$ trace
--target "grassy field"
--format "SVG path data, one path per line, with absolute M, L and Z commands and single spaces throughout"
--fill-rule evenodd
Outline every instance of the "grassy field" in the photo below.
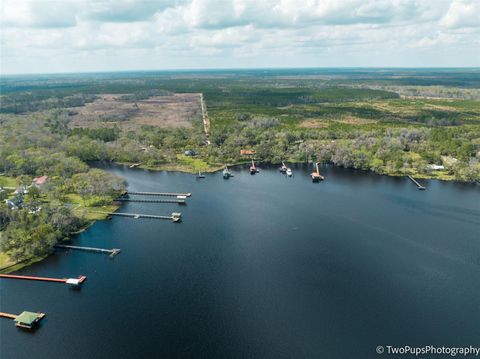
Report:
M 260 101 L 256 100 L 261 93 L 249 92 L 250 101 L 244 98 L 234 98 L 222 103 L 217 97 L 206 98 L 210 118 L 213 126 L 223 126 L 241 122 L 242 115 L 247 118 L 277 118 L 282 126 L 301 126 L 305 120 L 313 119 L 324 122 L 335 121 L 350 124 L 356 126 L 362 126 L 366 124 L 380 123 L 381 127 L 391 126 L 432 125 L 438 124 L 445 125 L 458 125 L 470 123 L 480 124 L 480 101 L 469 100 L 421 99 L 410 100 L 406 99 L 394 99 L 390 98 L 382 99 L 353 99 L 347 100 L 343 97 L 332 99 L 327 102 L 313 103 L 292 103 L 278 106 L 279 102 Z M 293 91 L 290 95 L 295 96 L 297 92 Z M 330 126 L 318 127 L 325 128 Z
M 13 264 L 15 263 L 11 262 L 7 255 L 4 253 L 0 252 L 0 269 L 8 266 Z
M 0 187 L 15 187 L 17 186 L 17 182 L 16 178 L 12 177 L 4 176 L 0 176 Z
M 73 193 L 66 196 L 69 203 L 71 204 L 74 214 L 81 218 L 85 219 L 89 222 L 87 226 L 91 224 L 92 221 L 98 220 L 102 220 L 106 219 L 109 215 L 102 213 L 97 212 L 115 212 L 120 206 L 114 203 L 112 204 L 100 206 L 87 206 L 84 202 L 80 195 Z

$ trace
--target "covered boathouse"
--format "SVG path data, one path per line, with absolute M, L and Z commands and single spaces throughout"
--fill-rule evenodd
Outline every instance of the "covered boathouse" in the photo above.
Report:
M 45 316 L 45 314 L 43 313 L 37 313 L 26 311 L 24 311 L 14 319 L 15 325 L 18 327 L 22 328 L 31 329 L 35 327 Z

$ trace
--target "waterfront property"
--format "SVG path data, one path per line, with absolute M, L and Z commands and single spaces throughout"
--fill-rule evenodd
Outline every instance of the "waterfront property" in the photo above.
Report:
M 132 190 L 163 191 L 174 188 L 189 188 L 196 196 L 181 212 L 189 219 L 179 227 L 162 220 L 127 221 L 120 217 L 107 221 L 99 221 L 74 239 L 77 246 L 123 249 L 116 261 L 80 250 L 53 256 L 24 270 L 24 274 L 42 276 L 79 270 L 93 280 L 80 293 L 64 290 L 52 292 L 52 286 L 1 279 L 2 308 L 18 314 L 24 307 L 48 313 L 48 322 L 40 336 L 27 336 L 14 329 L 9 320 L 1 320 L 2 341 L 0 357 L 15 358 L 20 346 L 24 357 L 84 359 L 89 347 L 100 358 L 137 357 L 236 359 L 251 358 L 277 359 L 290 358 L 371 358 L 378 343 L 401 341 L 442 342 L 459 335 L 468 343 L 478 341 L 480 278 L 474 253 L 480 251 L 478 236 L 479 221 L 478 186 L 436 181 L 419 181 L 429 189 L 420 197 L 416 186 L 405 176 L 395 178 L 318 164 L 319 170 L 328 180 L 317 186 L 311 183 L 312 166 L 285 163 L 295 174 L 289 182 L 278 171 L 278 165 L 263 165 L 261 177 L 250 176 L 248 165 L 229 168 L 235 175 L 235 182 L 224 181 L 222 171 L 210 174 L 207 181 L 195 181 L 191 174 L 131 170 L 126 166 L 104 165 L 106 170 L 125 178 Z M 151 203 L 124 202 L 120 211 L 127 213 L 153 213 Z M 171 209 L 165 213 L 175 212 L 176 204 L 159 205 Z M 339 345 L 339 337 L 350 345 Z M 73 350 L 79 344 L 86 350 Z

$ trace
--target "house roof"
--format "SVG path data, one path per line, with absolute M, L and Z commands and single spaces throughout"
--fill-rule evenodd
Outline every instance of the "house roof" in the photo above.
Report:
M 18 316 L 14 319 L 15 322 L 23 324 L 30 325 L 34 324 L 39 318 L 39 315 L 40 314 L 31 312 L 25 311 Z
M 41 185 L 45 183 L 48 179 L 48 176 L 44 175 L 45 176 L 40 176 L 33 179 L 33 183 L 37 185 Z

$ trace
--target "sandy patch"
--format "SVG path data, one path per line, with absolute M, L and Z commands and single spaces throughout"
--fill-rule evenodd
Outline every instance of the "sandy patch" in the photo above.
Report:
M 312 118 L 310 119 L 306 119 L 299 124 L 299 127 L 302 128 L 324 128 L 328 127 L 328 123 L 320 119 L 316 119 Z

